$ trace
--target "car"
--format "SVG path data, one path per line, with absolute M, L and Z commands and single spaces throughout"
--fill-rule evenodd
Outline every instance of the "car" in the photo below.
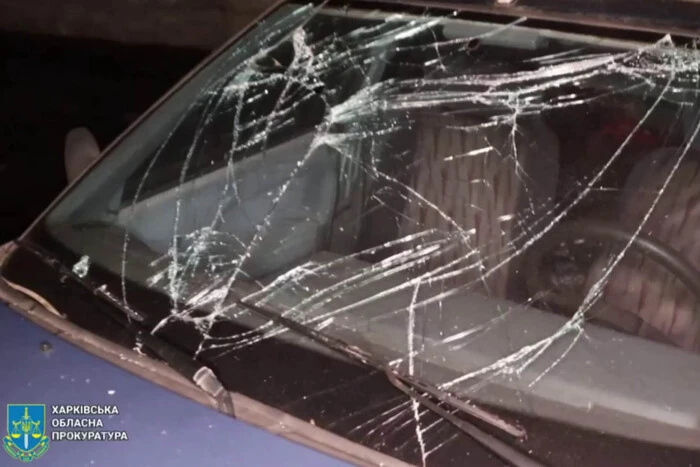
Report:
M 71 184 L 23 236 L 3 249 L 0 294 L 19 314 L 82 349 L 163 387 L 164 400 L 172 391 L 195 401 L 221 424 L 246 422 L 356 465 L 489 466 L 700 465 L 700 314 L 697 310 L 700 293 L 700 59 L 696 2 L 546 1 L 372 2 L 357 0 L 278 4 L 196 68 L 99 156 L 84 130 L 68 145 L 85 151 L 65 161 Z M 43 402 L 57 406 L 50 437 L 60 444 L 76 407 L 40 401 L 9 401 L 8 426 L 26 427 L 6 442 L 17 456 L 52 452 L 27 436 Z M 212 439 L 202 434 L 181 449 L 206 461 Z M 291 454 L 281 464 L 307 464 Z
M 0 366 L 5 377 L 0 380 L 0 392 L 3 396 L 3 403 L 23 407 L 31 403 L 39 403 L 45 410 L 46 431 L 49 435 L 48 449 L 29 465 L 74 466 L 192 466 L 204 459 L 213 466 L 244 465 L 291 465 L 345 467 L 349 463 L 300 445 L 206 407 L 207 400 L 183 396 L 167 390 L 167 379 L 154 383 L 121 368 L 128 360 L 131 370 L 148 364 L 146 357 L 130 354 L 105 352 L 107 346 L 91 347 L 83 338 L 94 341 L 96 337 L 76 329 L 82 336 L 68 342 L 60 337 L 63 331 L 52 327 L 44 320 L 40 326 L 2 304 L 0 308 L 0 338 L 8 356 Z M 52 412 L 87 405 L 98 408 L 116 407 L 118 412 L 97 416 L 63 415 Z M 78 433 L 110 433 L 115 438 L 111 443 L 97 439 L 78 441 L 71 437 Z M 21 465 L 20 461 L 12 459 L 4 448 L 0 453 L 3 466 Z M 267 429 L 274 433 L 280 431 L 279 418 L 269 418 Z M 41 311 L 25 300 L 12 303 L 13 307 L 27 305 L 32 313 Z M 2 437 L 9 436 L 12 427 Z

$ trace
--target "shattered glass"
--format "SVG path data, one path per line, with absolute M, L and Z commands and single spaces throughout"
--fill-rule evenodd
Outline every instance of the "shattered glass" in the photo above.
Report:
M 190 324 L 202 334 L 201 350 L 232 352 L 269 338 L 295 340 L 281 322 L 264 318 L 241 305 L 247 302 L 331 337 L 412 379 L 461 399 L 660 444 L 700 449 L 700 410 L 697 387 L 700 376 L 700 150 L 700 58 L 694 42 L 678 43 L 668 35 L 650 44 L 533 28 L 524 17 L 500 24 L 467 19 L 457 13 L 416 15 L 301 5 L 282 8 L 208 65 L 120 144 L 56 206 L 46 222 L 53 236 L 83 257 L 73 270 L 89 277 L 88 265 L 99 265 L 121 276 L 122 289 L 109 291 L 128 311 L 131 282 L 157 290 L 170 297 L 169 315 L 152 330 L 156 335 L 174 322 Z M 427 438 L 441 423 L 424 424 L 425 409 L 415 400 L 393 406 L 386 417 L 410 412 L 423 462 L 454 439 Z M 230 320 L 248 326 L 252 331 L 223 337 L 210 332 L 214 323 Z

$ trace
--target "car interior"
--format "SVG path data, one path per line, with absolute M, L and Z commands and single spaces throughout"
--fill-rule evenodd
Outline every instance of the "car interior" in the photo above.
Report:
M 468 73 L 485 80 L 538 73 L 534 59 L 580 46 L 571 36 L 514 27 L 500 35 L 479 36 L 493 27 L 461 21 L 415 36 L 411 58 L 416 64 L 439 58 L 445 62 L 435 69 L 408 67 L 400 51 L 359 74 L 356 67 L 332 76 L 347 98 L 370 82 L 422 79 L 415 101 L 399 110 L 358 113 L 357 119 L 317 131 L 324 122 L 323 102 L 311 96 L 290 113 L 294 126 L 264 127 L 283 89 L 242 112 L 253 124 L 246 126 L 240 150 L 229 150 L 237 106 L 220 106 L 214 119 L 202 120 L 209 107 L 197 107 L 157 150 L 164 155 L 157 164 L 145 160 L 124 184 L 109 235 L 96 236 L 93 230 L 53 230 L 69 247 L 78 248 L 109 269 L 122 272 L 121 257 L 105 255 L 111 243 L 123 244 L 128 231 L 129 279 L 158 287 L 163 265 L 176 237 L 191 291 L 238 270 L 241 296 L 254 289 L 264 304 L 293 316 L 406 371 L 412 359 L 416 377 L 466 398 L 661 444 L 699 448 L 700 414 L 693 388 L 700 375 L 700 291 L 691 288 L 700 271 L 700 152 L 695 145 L 696 109 L 688 104 L 691 95 L 660 99 L 661 84 L 631 85 L 626 71 L 607 68 L 605 73 L 520 96 L 537 103 L 524 112 L 463 98 L 473 92 L 490 93 L 478 79 L 467 87 L 458 77 Z M 424 44 L 477 36 L 466 53 L 435 49 Z M 561 235 L 563 225 L 604 225 L 611 236 L 574 228 Z M 271 63 L 284 67 L 292 62 L 289 49 L 279 49 Z M 240 313 L 234 318 L 252 327 L 260 326 L 260 318 Z M 591 45 L 591 56 L 603 55 L 609 46 Z M 432 105 L 420 105 L 426 94 L 439 96 Z M 588 302 L 599 286 L 598 299 Z

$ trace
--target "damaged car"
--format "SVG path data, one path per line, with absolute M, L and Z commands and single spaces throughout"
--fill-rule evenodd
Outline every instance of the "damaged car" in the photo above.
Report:
M 119 354 L 114 363 L 220 411 L 359 465 L 479 466 L 700 465 L 700 52 L 698 46 L 700 3 L 680 1 L 540 1 L 379 2 L 332 0 L 312 3 L 282 2 L 209 58 L 163 98 L 83 172 L 22 237 L 5 248 L 2 267 L 3 299 L 38 323 L 72 327 L 69 338 L 100 356 Z M 37 301 L 42 311 L 27 312 L 18 295 Z

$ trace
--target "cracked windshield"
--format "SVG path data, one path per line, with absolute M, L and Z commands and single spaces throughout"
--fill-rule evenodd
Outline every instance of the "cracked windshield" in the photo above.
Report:
M 143 313 L 130 302 L 131 283 L 157 291 L 170 299 L 168 314 L 151 331 L 156 335 L 172 325 L 186 323 L 202 334 L 200 349 L 232 352 L 272 338 L 321 347 L 290 335 L 286 321 L 332 339 L 380 366 L 441 394 L 624 437 L 690 449 L 700 449 L 700 411 L 696 390 L 700 375 L 700 170 L 699 56 L 694 44 L 666 36 L 646 43 L 531 26 L 526 18 L 472 20 L 455 12 L 358 10 L 350 6 L 285 5 L 216 57 L 128 135 L 53 209 L 45 223 L 52 236 L 79 256 L 72 271 L 88 279 L 97 266 L 120 278 L 121 288 L 107 291 L 126 312 Z M 423 459 L 450 440 L 432 439 L 420 420 L 426 409 L 413 399 L 394 409 L 413 419 Z M 209 332 L 219 321 L 234 321 L 251 330 L 227 336 Z M 259 316 L 241 303 L 266 310 L 268 317 Z

